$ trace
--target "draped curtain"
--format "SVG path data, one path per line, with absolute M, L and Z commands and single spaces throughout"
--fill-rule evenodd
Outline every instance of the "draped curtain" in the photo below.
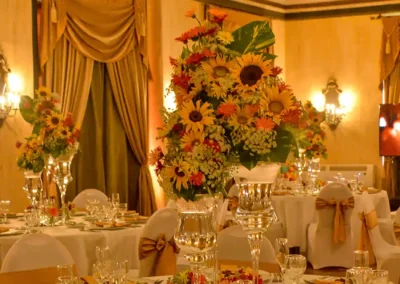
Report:
M 148 146 L 147 83 L 147 76 L 144 38 L 145 0 L 135 1 L 135 7 L 138 12 L 136 22 L 134 6 L 132 0 L 121 0 L 117 1 L 103 0 L 43 0 L 43 8 L 40 44 L 40 63 L 45 75 L 46 84 L 52 87 L 54 91 L 60 93 L 63 113 L 71 112 L 78 125 L 82 124 L 89 97 L 91 81 L 95 62 L 105 63 L 108 71 L 113 97 L 127 137 L 136 160 L 140 163 L 138 207 L 139 212 L 144 215 L 150 215 L 156 208 L 153 188 L 147 161 Z
M 385 103 L 394 104 L 400 103 L 400 63 L 398 57 L 400 50 L 400 34 L 399 25 L 400 17 L 393 17 L 389 18 L 384 18 L 382 21 L 383 26 L 381 50 L 381 63 L 380 78 L 381 83 L 380 87 L 384 90 L 385 98 Z M 391 198 L 395 196 L 398 187 L 397 170 L 398 163 L 396 157 L 385 157 L 384 167 L 385 173 L 385 188 Z

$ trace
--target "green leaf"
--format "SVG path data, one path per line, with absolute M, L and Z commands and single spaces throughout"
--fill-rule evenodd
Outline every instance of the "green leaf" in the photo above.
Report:
M 260 156 L 255 154 L 254 155 L 250 155 L 250 151 L 245 151 L 241 150 L 239 154 L 240 164 L 247 168 L 249 170 L 250 170 L 255 167 L 260 159 Z
M 190 53 L 190 50 L 186 47 L 184 47 L 182 52 L 181 55 L 181 59 L 184 59 L 188 57 Z
M 36 115 L 34 111 L 34 103 L 32 98 L 28 96 L 21 96 L 20 105 L 19 104 L 20 112 L 25 121 L 31 124 L 32 124 L 34 120 Z
M 32 134 L 35 134 L 39 136 L 40 134 L 40 130 L 41 132 L 42 127 L 41 123 L 35 123 L 33 127 Z
M 274 162 L 285 163 L 289 154 L 292 149 L 296 144 L 296 142 L 293 135 L 290 131 L 283 129 L 278 129 L 277 131 L 277 135 L 276 139 L 277 147 L 271 150 L 271 152 L 265 155 L 263 155 L 262 160 L 265 161 Z
M 254 21 L 244 26 L 243 26 L 232 33 L 234 40 L 228 47 L 230 49 L 239 52 L 240 54 L 251 53 L 260 53 L 268 47 L 275 43 L 275 37 L 270 27 L 268 22 L 264 21 Z
M 268 53 L 263 53 L 263 56 L 262 56 L 264 60 L 273 60 L 278 57 L 277 56 L 277 55 L 272 54 Z

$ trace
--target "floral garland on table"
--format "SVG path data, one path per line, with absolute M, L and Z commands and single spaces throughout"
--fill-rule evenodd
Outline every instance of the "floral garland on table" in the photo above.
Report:
M 323 131 L 321 127 L 321 123 L 325 121 L 325 112 L 320 112 L 314 107 L 310 101 L 307 101 L 304 107 L 308 117 L 308 127 L 306 128 L 304 133 L 305 137 L 301 146 L 300 147 L 306 149 L 304 154 L 308 159 L 317 158 L 327 158 L 326 135 L 325 131 Z
M 150 155 L 150 164 L 154 166 L 160 184 L 167 193 L 189 200 L 194 200 L 196 194 L 224 192 L 225 179 L 229 177 L 227 169 L 240 164 L 251 170 L 260 162 L 285 162 L 289 153 L 296 145 L 292 130 L 298 128 L 300 118 L 303 114 L 301 103 L 297 101 L 291 88 L 279 78 L 282 68 L 272 66 L 273 55 L 266 53 L 266 48 L 274 43 L 274 36 L 267 22 L 257 21 L 244 26 L 232 33 L 223 30 L 223 23 L 228 14 L 215 9 L 209 9 L 210 20 L 202 23 L 198 20 L 194 11 L 189 11 L 186 16 L 197 20 L 199 24 L 175 39 L 184 44 L 180 58 L 169 58 L 173 68 L 171 84 L 169 89 L 175 93 L 177 110 L 172 112 L 162 111 L 164 124 L 159 130 L 159 138 L 165 142 L 164 147 L 153 150 Z

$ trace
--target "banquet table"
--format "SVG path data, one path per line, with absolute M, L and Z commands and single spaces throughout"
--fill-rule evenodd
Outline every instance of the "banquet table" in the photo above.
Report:
M 282 223 L 288 239 L 289 247 L 296 246 L 300 246 L 301 251 L 306 251 L 307 231 L 308 225 L 317 218 L 317 213 L 315 208 L 316 196 L 302 196 L 285 195 L 281 196 L 272 196 L 272 204 L 279 219 Z M 382 190 L 376 193 L 368 195 L 373 201 L 378 218 L 390 219 L 390 210 L 389 199 L 386 191 Z M 362 211 L 360 202 L 361 196 L 360 194 L 354 193 L 355 203 L 355 207 L 353 211 L 354 218 L 357 218 L 358 212 Z
M 139 241 L 143 225 L 139 225 L 135 227 L 118 230 L 82 231 L 77 228 L 70 228 L 66 226 L 40 227 L 40 231 L 53 237 L 60 241 L 67 249 L 70 253 L 78 269 L 78 274 L 82 276 L 90 274 L 92 265 L 96 261 L 95 246 L 109 246 L 112 259 L 119 260 L 128 260 L 132 269 L 137 269 L 139 266 L 138 249 Z M 5 256 L 13 244 L 20 239 L 22 235 L 17 235 L 13 236 L 0 236 L 0 265 L 3 261 Z M 9 223 L 0 225 L 3 227 L 19 227 L 24 225 L 24 221 L 17 219 L 9 219 Z M 83 217 L 73 217 L 73 222 L 85 222 Z

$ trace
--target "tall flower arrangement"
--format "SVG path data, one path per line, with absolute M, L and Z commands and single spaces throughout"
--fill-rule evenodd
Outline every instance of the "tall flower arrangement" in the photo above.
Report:
M 285 162 L 290 151 L 296 143 L 291 130 L 297 128 L 303 113 L 301 105 L 296 99 L 291 88 L 278 76 L 283 70 L 272 65 L 274 56 L 266 52 L 268 46 L 274 44 L 274 36 L 268 22 L 256 21 L 244 26 L 231 33 L 224 30 L 223 24 L 228 14 L 214 9 L 209 9 L 209 20 L 201 23 L 192 10 L 185 15 L 198 21 L 198 25 L 175 39 L 184 45 L 180 58 L 169 58 L 173 69 L 171 84 L 169 89 L 175 93 L 177 110 L 172 112 L 162 111 L 164 124 L 159 130 L 159 137 L 164 143 L 164 148 L 160 147 L 151 152 L 150 161 L 154 166 L 161 185 L 167 192 L 192 201 L 197 193 L 212 193 L 224 190 L 224 181 L 228 174 L 227 168 L 233 165 L 242 165 L 251 170 L 260 162 Z
M 24 139 L 27 141 L 24 143 L 18 141 L 16 144 L 18 150 L 18 154 L 17 163 L 18 167 L 26 171 L 33 171 L 33 173 L 40 173 L 43 169 L 45 163 L 43 155 L 43 148 L 41 142 L 35 134 L 34 134 Z

